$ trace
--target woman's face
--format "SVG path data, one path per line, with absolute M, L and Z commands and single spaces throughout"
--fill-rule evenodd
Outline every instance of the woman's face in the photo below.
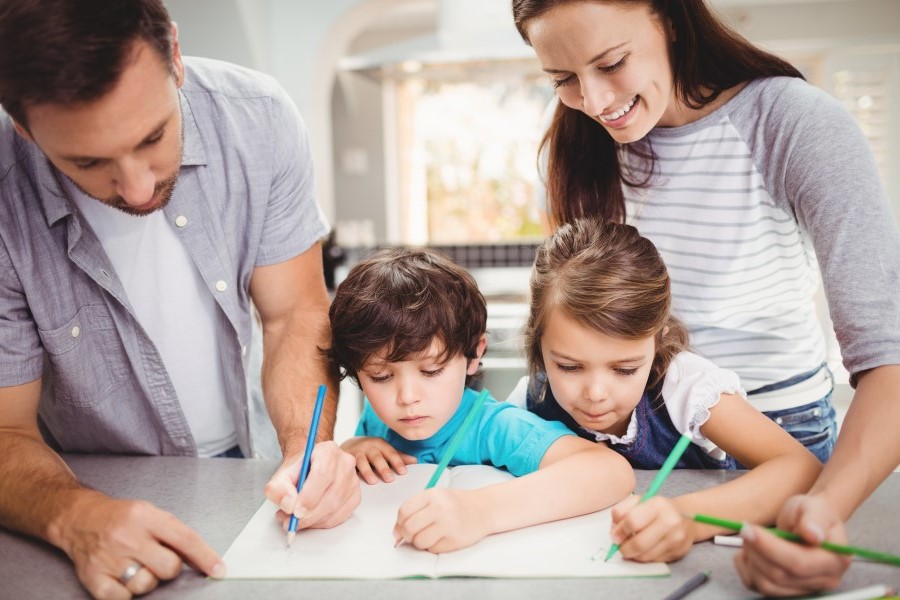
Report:
M 680 124 L 674 90 L 668 29 L 645 3 L 633 5 L 595 1 L 576 1 L 557 6 L 527 22 L 526 31 L 545 72 L 549 74 L 561 102 L 571 108 L 581 111 L 602 125 L 618 143 L 629 143 L 642 139 L 654 126 L 674 126 Z

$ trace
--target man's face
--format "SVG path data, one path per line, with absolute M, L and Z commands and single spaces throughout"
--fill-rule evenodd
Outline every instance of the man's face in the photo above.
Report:
M 73 105 L 41 104 L 26 108 L 29 129 L 17 128 L 22 135 L 35 143 L 55 166 L 89 196 L 129 214 L 141 216 L 159 210 L 169 201 L 177 179 L 182 156 L 182 122 L 178 91 L 183 79 L 183 66 L 176 41 L 174 52 L 174 72 L 146 42 L 138 41 L 120 78 L 112 90 L 97 100 Z

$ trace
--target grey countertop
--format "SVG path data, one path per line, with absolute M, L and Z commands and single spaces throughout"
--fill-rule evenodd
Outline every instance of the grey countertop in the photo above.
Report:
M 587 597 L 598 598 L 613 594 L 619 600 L 662 598 L 698 571 L 711 570 L 711 581 L 690 595 L 690 600 L 755 597 L 742 586 L 731 562 L 736 549 L 707 543 L 698 544 L 686 558 L 671 565 L 671 577 L 643 579 L 547 579 L 525 580 L 460 578 L 433 580 L 344 581 L 310 580 L 211 581 L 189 569 L 176 580 L 163 584 L 146 598 L 249 598 L 355 598 L 373 600 L 457 598 L 461 597 L 534 599 Z M 270 461 L 152 457 L 115 457 L 66 455 L 65 460 L 84 484 L 117 497 L 147 499 L 193 526 L 219 552 L 223 554 L 263 500 L 263 487 L 277 463 Z M 0 598 L 87 598 L 67 557 L 47 544 L 0 529 Z M 849 525 L 850 543 L 900 554 L 900 523 L 895 512 L 900 508 L 900 474 L 893 474 L 855 515 Z M 900 568 L 857 560 L 844 577 L 843 591 L 880 582 L 900 588 Z M 673 471 L 663 490 L 670 496 L 714 485 L 732 478 L 735 474 L 722 471 Z M 655 472 L 638 470 L 638 490 L 646 489 Z

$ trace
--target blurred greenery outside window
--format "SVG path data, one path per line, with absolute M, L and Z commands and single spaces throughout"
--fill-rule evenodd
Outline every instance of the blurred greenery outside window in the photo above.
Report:
M 413 75 L 395 82 L 397 140 L 399 144 L 400 213 L 405 226 L 400 234 L 407 242 L 437 244 L 466 244 L 516 242 L 540 240 L 543 235 L 543 187 L 539 180 L 536 157 L 544 126 L 543 115 L 554 93 L 534 61 L 522 61 L 513 65 L 492 63 L 425 67 Z

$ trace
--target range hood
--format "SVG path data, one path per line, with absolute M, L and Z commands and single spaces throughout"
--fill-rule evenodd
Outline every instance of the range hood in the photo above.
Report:
M 510 0 L 438 0 L 436 25 L 435 33 L 384 46 L 359 54 L 341 59 L 338 65 L 342 71 L 361 71 L 385 74 L 410 72 L 427 65 L 444 65 L 482 61 L 495 61 L 535 59 L 533 51 L 520 37 L 513 22 Z

